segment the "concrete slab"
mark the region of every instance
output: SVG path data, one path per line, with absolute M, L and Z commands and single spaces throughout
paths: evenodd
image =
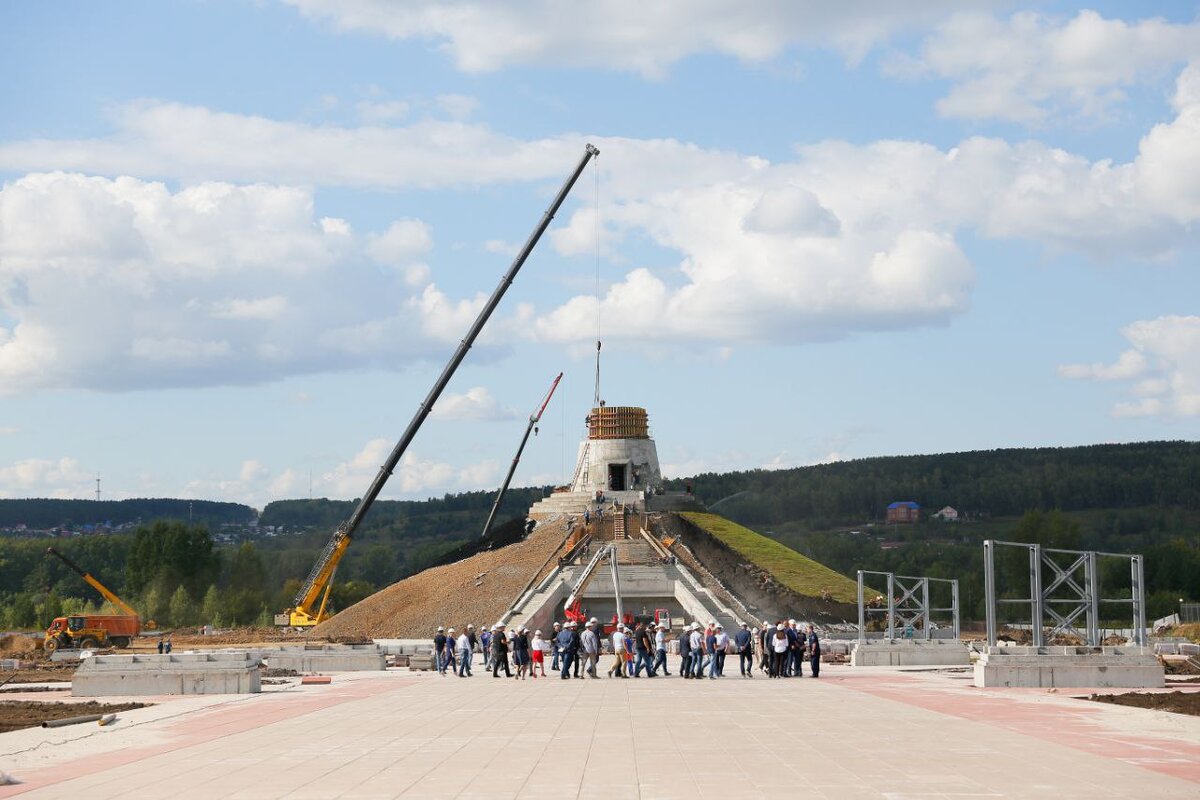
M 958 640 L 897 640 L 890 642 L 855 642 L 850 654 L 851 666 L 860 667 L 957 666 L 968 666 L 971 662 L 969 647 Z
M 28 729 L 0 735 L 0 764 L 22 784 L 0 788 L 0 797 L 86 797 L 90 800 L 169 794 L 178 798 L 281 798 L 510 797 L 775 798 L 799 790 L 807 798 L 896 798 L 960 796 L 1019 798 L 1193 797 L 1200 793 L 1200 718 L 1088 702 L 1039 690 L 981 690 L 971 686 L 967 675 L 830 667 L 819 680 L 727 677 L 721 680 L 499 680 L 481 675 L 468 679 L 397 671 L 344 674 L 332 684 L 230 697 L 163 698 L 157 706 L 124 713 L 112 729 Z M 904 730 L 905 752 L 886 753 L 871 730 Z M 912 759 L 912 752 L 937 753 L 935 758 Z
M 259 651 L 261 659 L 272 669 L 290 669 L 300 673 L 315 672 L 380 671 L 387 669 L 386 655 L 383 649 L 375 644 L 349 645 L 334 644 L 316 645 L 310 644 L 305 646 L 272 648 Z
M 215 694 L 237 694 L 261 691 L 261 673 L 258 660 L 245 653 L 182 653 L 157 655 L 115 655 L 97 656 L 82 660 L 72 679 L 72 695 L 79 697 Z
M 1120 647 L 1007 646 L 985 648 L 974 667 L 974 682 L 977 687 L 1110 688 L 1162 688 L 1165 684 L 1163 667 L 1150 647 Z

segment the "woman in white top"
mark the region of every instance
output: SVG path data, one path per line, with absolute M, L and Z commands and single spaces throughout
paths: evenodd
M 784 673 L 784 668 L 785 658 L 789 645 L 789 641 L 782 623 L 778 623 L 775 631 L 771 639 L 772 651 L 772 656 L 771 677 L 782 677 Z
M 542 632 L 539 630 L 535 632 L 532 644 L 532 665 L 530 671 L 532 677 L 536 679 L 538 670 L 540 669 L 542 678 L 546 677 L 544 665 L 544 653 L 547 648 L 545 641 L 542 637 Z

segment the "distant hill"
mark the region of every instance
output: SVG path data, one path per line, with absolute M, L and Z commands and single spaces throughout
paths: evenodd
M 694 492 L 713 509 L 742 523 L 766 524 L 803 519 L 812 520 L 814 528 L 882 519 L 888 503 L 904 500 L 916 501 L 929 513 L 947 505 L 972 516 L 1018 516 L 1033 509 L 1073 511 L 1092 509 L 1129 509 L 1155 506 L 1200 510 L 1200 442 L 1169 441 L 1062 448 L 1008 449 L 941 454 L 871 458 L 791 469 L 700 474 L 690 479 Z M 668 482 L 672 488 L 682 489 L 683 479 Z
M 0 527 L 11 527 L 22 524 L 30 528 L 44 529 L 69 525 L 79 525 L 95 523 L 111 523 L 115 526 L 131 523 L 170 519 L 193 522 L 215 527 L 225 523 L 249 524 L 255 521 L 256 511 L 248 506 L 235 503 L 200 500 L 166 499 L 130 499 L 117 501 L 105 500 L 100 501 L 41 498 L 26 499 L 0 499 Z

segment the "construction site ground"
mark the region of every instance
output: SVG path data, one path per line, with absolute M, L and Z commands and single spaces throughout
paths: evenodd
M 998 797 L 1024 798 L 1193 797 L 1200 795 L 1200 717 L 1086 701 L 1096 691 L 975 689 L 963 670 L 904 671 L 827 666 L 819 679 L 742 679 L 732 658 L 724 680 L 684 681 L 677 677 L 631 680 L 493 679 L 478 667 L 470 680 L 396 668 L 382 673 L 340 673 L 326 686 L 300 686 L 294 677 L 254 695 L 109 698 L 112 703 L 134 700 L 154 705 L 119 713 L 116 723 L 51 729 L 33 728 L 0 734 L 0 769 L 15 783 L 0 787 L 0 796 L 114 798 L 165 794 L 182 798 L 568 797 L 572 798 L 773 797 L 837 798 Z

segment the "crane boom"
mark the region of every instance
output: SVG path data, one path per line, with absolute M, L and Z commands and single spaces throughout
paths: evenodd
M 312 626 L 324 619 L 324 602 L 317 608 L 318 598 L 331 589 L 332 576 L 349 545 L 355 531 L 390 477 L 401 458 L 470 348 L 552 220 L 588 163 L 600 151 L 589 143 L 582 158 L 561 188 L 494 291 L 438 378 L 369 487 L 348 519 L 336 529 L 296 596 L 294 608 L 288 609 L 286 621 L 277 616 L 277 621 L 296 626 Z
M 75 562 L 52 547 L 48 547 L 46 553 L 55 556 L 80 575 L 83 580 L 97 590 L 106 600 L 126 614 L 132 616 L 138 616 L 137 612 L 120 598 L 108 589 L 97 579 L 77 565 Z
M 561 371 L 553 382 L 549 390 L 538 408 L 530 417 L 522 439 L 510 466 L 509 470 L 498 492 L 480 537 L 486 538 L 490 531 L 504 496 L 509 486 L 531 432 L 540 420 L 557 387 L 563 376 Z

